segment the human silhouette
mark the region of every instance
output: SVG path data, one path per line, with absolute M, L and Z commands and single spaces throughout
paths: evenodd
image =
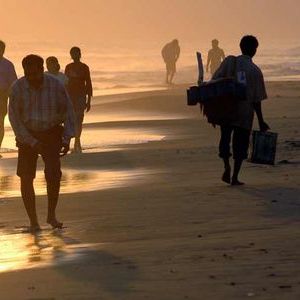
M 225 59 L 225 55 L 223 50 L 220 48 L 219 47 L 219 42 L 217 39 L 213 39 L 215 40 L 212 40 L 212 49 L 209 50 L 208 55 L 206 69 L 206 70 L 208 73 L 210 69 L 210 73 L 213 75 L 220 65 L 223 60 Z
M 93 90 L 92 85 L 89 67 L 85 64 L 81 62 L 81 52 L 80 48 L 76 47 L 71 47 L 70 53 L 73 63 L 68 64 L 65 69 L 65 74 L 68 78 L 67 89 L 72 101 L 75 112 L 76 124 L 76 131 L 74 147 L 74 153 L 81 153 L 82 151 L 81 141 L 80 139 L 82 131 L 82 126 L 84 118 L 84 111 L 89 112 L 91 108 L 91 99 L 93 94 Z
M 63 85 L 56 79 L 44 73 L 43 60 L 40 56 L 34 55 L 28 55 L 23 59 L 22 64 L 25 76 L 21 78 L 14 83 L 10 94 L 9 109 L 9 119 L 16 137 L 18 152 L 18 159 L 17 174 L 21 180 L 21 193 L 26 210 L 30 220 L 30 230 L 33 232 L 40 230 L 39 224 L 36 212 L 35 199 L 35 194 L 33 183 L 36 174 L 37 160 L 39 155 L 41 155 L 45 165 L 44 171 L 47 185 L 48 205 L 48 209 L 47 222 L 54 228 L 61 228 L 63 224 L 56 219 L 56 208 L 58 201 L 60 186 L 61 174 L 60 156 L 66 155 L 69 150 L 70 140 L 75 134 L 74 114 L 72 104 Z
M 53 56 L 51 56 L 46 59 L 46 66 L 48 71 L 44 72 L 47 74 L 53 76 L 60 81 L 63 85 L 67 85 L 68 79 L 66 75 L 64 73 L 60 72 L 60 65 L 57 58 Z
M 4 57 L 5 50 L 6 46 L 4 42 L 0 40 L 0 149 L 1 147 L 4 136 L 4 120 L 7 113 L 7 106 L 9 90 L 11 86 L 11 85 L 17 78 L 17 77 L 13 63 Z M 2 157 L 0 154 L 0 158 Z
M 173 83 L 173 79 L 176 72 L 176 63 L 179 58 L 180 54 L 180 48 L 179 43 L 177 39 L 174 39 L 174 40 L 164 46 L 161 52 L 164 61 L 166 65 L 166 84 L 171 84 Z
M 234 75 L 240 83 L 245 84 L 247 97 L 242 101 L 236 102 L 236 112 L 232 122 L 221 126 L 221 137 L 219 147 L 219 155 L 223 160 L 225 169 L 222 178 L 223 181 L 232 185 L 244 185 L 239 180 L 239 174 L 243 160 L 247 159 L 249 144 L 249 139 L 253 124 L 254 115 L 255 111 L 256 113 L 261 131 L 267 131 L 269 127 L 264 120 L 262 112 L 261 103 L 267 96 L 263 75 L 259 67 L 254 64 L 252 60 L 256 53 L 259 44 L 257 38 L 251 35 L 242 37 L 240 43 L 241 55 L 237 57 L 229 56 L 224 60 L 219 68 L 213 76 L 213 79 L 229 77 L 228 70 L 234 70 Z M 231 172 L 230 159 L 231 155 L 230 146 L 232 138 L 232 145 L 234 164 L 234 170 L 231 178 Z

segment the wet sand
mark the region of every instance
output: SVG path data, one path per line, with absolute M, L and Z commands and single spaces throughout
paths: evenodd
M 65 223 L 66 228 L 60 232 L 50 230 L 45 224 L 46 202 L 45 196 L 38 196 L 37 201 L 41 224 L 44 230 L 37 238 L 23 232 L 27 221 L 20 198 L 0 198 L 0 299 L 214 299 L 242 299 L 250 297 L 257 299 L 300 299 L 300 247 L 299 232 L 300 210 L 299 195 L 300 85 L 292 83 L 268 83 L 269 100 L 264 103 L 265 116 L 273 131 L 280 133 L 276 166 L 265 166 L 246 163 L 241 178 L 248 184 L 244 187 L 229 187 L 220 182 L 222 164 L 217 157 L 218 130 L 208 125 L 199 113 L 199 109 L 186 107 L 184 89 L 180 87 L 165 91 L 122 96 L 100 97 L 95 100 L 94 112 L 87 121 L 86 130 L 113 130 L 142 129 L 164 138 L 144 143 L 129 142 L 106 151 L 90 150 L 80 156 L 70 155 L 62 160 L 64 168 L 92 172 L 116 171 L 133 172 L 130 180 L 112 188 L 99 181 L 99 190 L 83 188 L 87 180 L 82 179 L 82 192 L 62 194 L 58 214 Z M 97 121 L 97 114 L 115 114 L 124 111 L 124 119 Z M 10 168 L 17 160 L 10 156 L 1 161 L 1 169 Z

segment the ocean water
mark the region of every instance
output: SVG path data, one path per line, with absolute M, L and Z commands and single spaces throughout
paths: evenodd
M 81 45 L 83 57 L 82 60 L 90 66 L 95 95 L 104 95 L 163 89 L 167 88 L 164 82 L 165 76 L 165 67 L 160 54 L 161 45 L 148 46 L 142 45 L 141 47 L 129 48 L 117 46 L 111 47 L 106 46 L 90 47 L 87 45 Z M 300 43 L 290 43 L 277 43 L 269 45 L 263 45 L 255 58 L 255 62 L 260 66 L 264 73 L 267 80 L 300 80 Z M 51 42 L 36 43 L 38 42 L 17 42 L 9 45 L 6 54 L 15 64 L 18 75 L 22 75 L 21 61 L 23 56 L 30 53 L 36 53 L 45 58 L 51 55 L 57 56 L 60 62 L 62 71 L 70 61 L 69 54 L 69 47 L 64 45 L 60 46 Z M 196 51 L 200 51 L 203 55 L 203 61 L 206 62 L 206 55 L 210 45 L 205 43 L 206 47 L 196 47 L 190 44 L 181 44 L 181 56 L 177 65 L 177 73 L 174 82 L 178 84 L 191 83 L 197 82 L 197 74 Z M 226 54 L 238 54 L 238 48 L 228 47 L 225 44 L 224 49 Z M 206 74 L 206 79 L 209 79 L 209 74 Z

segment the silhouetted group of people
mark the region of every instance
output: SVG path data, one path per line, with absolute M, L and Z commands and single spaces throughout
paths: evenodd
M 0 40 L 0 147 L 4 136 L 4 119 L 7 112 L 8 95 L 10 99 L 8 107 L 9 119 L 16 137 L 16 144 L 18 148 L 18 157 L 17 174 L 21 180 L 21 192 L 25 207 L 30 220 L 30 231 L 37 232 L 40 228 L 36 212 L 35 195 L 33 184 L 36 172 L 38 155 L 41 155 L 45 165 L 45 176 L 47 185 L 48 205 L 48 211 L 47 222 L 54 228 L 62 228 L 63 224 L 56 219 L 56 208 L 59 196 L 61 173 L 60 157 L 66 155 L 69 151 L 71 138 L 75 137 L 74 151 L 81 154 L 82 148 L 80 140 L 84 116 L 84 112 L 90 110 L 93 91 L 89 67 L 81 61 L 81 51 L 78 47 L 74 47 L 69 51 L 73 62 L 67 65 L 64 73 L 60 72 L 60 65 L 57 57 L 51 56 L 46 59 L 47 72 L 44 72 L 44 59 L 37 55 L 28 55 L 22 61 L 24 76 L 18 80 L 13 64 L 4 57 L 5 43 Z M 247 157 L 250 135 L 252 128 L 254 115 L 256 111 L 261 131 L 266 131 L 270 127 L 264 122 L 261 106 L 261 101 L 267 98 L 262 72 L 252 61 L 259 45 L 257 39 L 253 36 L 244 36 L 240 43 L 242 55 L 235 57 L 230 56 L 226 58 L 223 50 L 219 48 L 217 39 L 212 41 L 212 49 L 208 52 L 207 68 L 212 74 L 213 80 L 229 77 L 233 69 L 235 78 L 247 86 L 247 98 L 237 103 L 237 110 L 234 122 L 221 126 L 221 136 L 219 148 L 219 156 L 224 160 L 224 172 L 221 180 L 232 185 L 242 185 L 238 177 L 243 162 Z M 166 65 L 166 84 L 172 84 L 176 69 L 176 63 L 180 55 L 179 41 L 175 39 L 162 48 L 162 56 Z M 230 166 L 231 148 L 231 139 L 233 148 L 234 169 L 232 175 Z
M 86 64 L 81 62 L 81 49 L 75 46 L 69 51 L 73 62 L 67 65 L 64 73 L 60 72 L 60 67 L 58 59 L 52 55 L 46 59 L 47 72 L 44 72 L 44 59 L 37 55 L 28 55 L 21 61 L 25 76 L 18 79 L 13 64 L 4 57 L 5 43 L 0 40 L 0 89 L 1 143 L 4 135 L 4 119 L 8 109 L 9 119 L 16 137 L 16 144 L 18 152 L 17 174 L 21 180 L 21 192 L 25 207 L 30 220 L 30 231 L 38 231 L 40 228 L 36 212 L 35 195 L 33 184 L 36 173 L 38 156 L 42 156 L 45 166 L 44 171 L 47 185 L 48 205 L 48 211 L 47 222 L 54 228 L 62 228 L 63 224 L 56 219 L 56 208 L 60 191 L 61 169 L 60 158 L 69 152 L 71 138 L 75 137 L 74 152 L 81 153 L 82 149 L 80 140 L 84 116 L 84 112 L 90 110 L 93 91 L 89 68 Z M 10 100 L 7 107 L 8 95 Z
M 180 56 L 180 51 L 179 40 L 175 39 L 163 46 L 161 53 L 166 66 L 166 78 L 165 83 L 169 85 L 173 85 L 173 81 L 176 71 L 176 64 Z M 206 67 L 206 71 L 211 73 L 213 75 L 220 65 L 225 58 L 225 54 L 223 49 L 219 48 L 219 41 L 215 38 L 212 42 L 212 49 L 209 50 L 208 54 Z

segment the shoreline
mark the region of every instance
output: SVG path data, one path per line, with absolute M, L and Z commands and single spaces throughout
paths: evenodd
M 94 115 L 108 114 L 115 117 L 119 110 L 123 119 L 105 123 L 100 122 L 88 125 L 99 130 L 113 129 L 120 134 L 124 128 L 146 129 L 152 132 L 158 132 L 166 138 L 148 143 L 121 145 L 119 151 L 87 153 L 78 156 L 70 155 L 63 159 L 63 168 L 91 169 L 99 172 L 101 188 L 101 170 L 150 170 L 145 177 L 138 175 L 132 181 L 111 189 L 105 187 L 96 191 L 61 194 L 57 214 L 67 226 L 61 232 L 53 231 L 45 225 L 47 201 L 45 196 L 37 196 L 38 212 L 43 231 L 36 237 L 22 232 L 28 221 L 20 198 L 12 198 L 0 204 L 0 244 L 4 258 L 0 254 L 0 299 L 37 299 L 50 298 L 67 300 L 92 299 L 188 299 L 228 299 L 239 300 L 253 293 L 257 299 L 272 300 L 298 300 L 300 293 L 300 281 L 299 226 L 300 221 L 299 200 L 300 154 L 298 146 L 286 141 L 300 140 L 299 123 L 299 103 L 300 87 L 298 83 L 267 83 L 270 99 L 264 102 L 263 109 L 273 131 L 279 134 L 276 166 L 257 165 L 246 162 L 241 177 L 248 184 L 240 188 L 231 187 L 221 183 L 222 163 L 217 156 L 219 131 L 209 126 L 196 107 L 186 107 L 185 88 L 135 95 L 130 100 L 95 104 Z M 177 115 L 182 118 L 167 120 L 131 120 L 140 116 L 151 118 L 159 115 L 165 117 Z M 11 165 L 15 160 L 5 159 L 0 161 Z M 112 173 L 112 182 L 118 181 L 118 177 Z M 88 179 L 79 177 L 83 186 Z M 1 265 L 6 270 L 12 270 L 1 272 Z

